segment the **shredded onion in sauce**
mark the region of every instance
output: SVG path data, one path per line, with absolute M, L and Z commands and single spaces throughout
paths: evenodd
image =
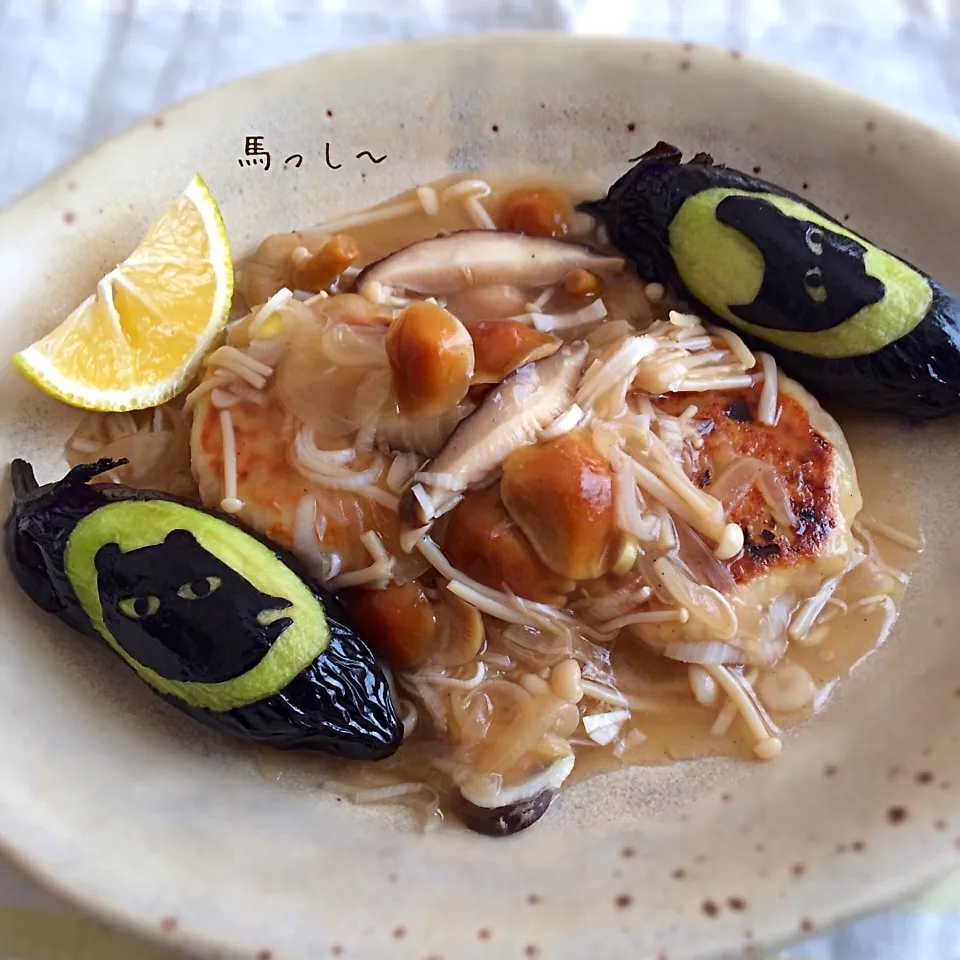
M 714 553 L 692 527 L 681 518 L 674 516 L 673 525 L 677 535 L 677 555 L 693 579 L 710 587 L 725 595 L 731 594 L 735 588 L 736 584 L 728 569 L 719 561 Z
M 684 607 L 712 633 L 720 640 L 730 639 L 736 634 L 738 622 L 736 613 L 730 603 L 714 588 L 696 582 L 673 561 L 666 557 L 662 557 L 654 562 L 654 568 L 664 587 L 676 600 L 680 606 Z
M 746 457 L 735 461 L 708 487 L 708 492 L 722 503 L 727 517 L 740 505 L 754 486 L 758 489 L 767 503 L 775 520 L 783 527 L 795 528 L 798 524 L 783 480 L 772 463 L 754 458 Z
M 502 212 L 494 187 L 481 179 L 459 179 L 437 187 L 421 186 L 407 196 L 299 235 L 289 262 L 301 261 L 334 233 L 349 229 L 362 254 L 334 287 L 306 300 L 289 280 L 252 313 L 230 322 L 225 341 L 205 359 L 205 376 L 184 401 L 186 416 L 211 417 L 221 426 L 223 463 L 213 500 L 257 526 L 258 490 L 245 505 L 245 471 L 238 470 L 252 417 L 281 410 L 287 465 L 299 475 L 292 505 L 276 498 L 295 552 L 310 575 L 332 590 L 362 591 L 416 583 L 433 611 L 459 603 L 472 617 L 473 633 L 454 617 L 442 620 L 435 644 L 456 643 L 452 629 L 478 640 L 460 666 L 442 666 L 436 649 L 416 667 L 398 671 L 390 686 L 407 739 L 399 754 L 372 773 L 352 768 L 323 786 L 360 803 L 405 802 L 437 820 L 441 793 L 458 784 L 465 796 L 490 807 L 532 797 L 531 791 L 558 787 L 574 767 L 573 747 L 637 763 L 663 754 L 663 720 L 692 712 L 730 746 L 729 726 L 739 717 L 758 759 L 773 759 L 783 747 L 765 707 L 790 715 L 818 708 L 835 679 L 824 682 L 811 662 L 827 662 L 846 617 L 868 618 L 882 640 L 892 623 L 905 572 L 885 561 L 870 531 L 885 550 L 918 551 L 923 542 L 896 527 L 864 516 L 852 529 L 858 543 L 845 570 L 787 585 L 754 601 L 750 583 L 733 578 L 744 532 L 731 519 L 757 490 L 783 539 L 799 527 L 790 496 L 794 479 L 759 457 L 734 458 L 703 490 L 696 483 L 711 447 L 708 391 L 760 389 L 756 418 L 768 435 L 781 416 L 779 372 L 771 355 L 751 353 L 739 336 L 663 304 L 664 290 L 635 276 L 600 277 L 588 303 L 560 285 L 526 286 L 514 280 L 431 300 L 465 321 L 509 319 L 589 347 L 588 357 L 559 414 L 536 439 L 548 443 L 576 430 L 591 442 L 612 472 L 610 559 L 601 580 L 560 587 L 553 606 L 520 596 L 525 580 L 495 571 L 468 576 L 450 562 L 448 504 L 438 502 L 446 485 L 469 509 L 472 495 L 433 465 L 459 423 L 483 405 L 491 385 L 474 383 L 456 406 L 435 419 L 416 421 L 400 415 L 383 341 L 390 324 L 411 300 L 403 289 L 368 283 L 363 297 L 342 294 L 363 266 L 390 252 L 378 230 L 389 219 L 398 238 L 462 229 L 495 229 Z M 185 414 L 171 405 L 144 421 L 142 413 L 87 417 L 67 447 L 71 464 L 104 456 L 131 461 L 110 474 L 114 481 L 196 496 Z M 402 493 L 414 498 L 433 526 L 410 531 L 397 513 Z M 586 242 L 600 242 L 600 231 L 588 225 Z M 500 482 L 495 470 L 476 489 Z M 684 408 L 673 393 L 694 394 Z
M 741 664 L 744 659 L 744 653 L 736 647 L 720 642 L 687 642 L 668 644 L 664 650 L 664 656 L 685 663 L 706 665 L 713 664 Z

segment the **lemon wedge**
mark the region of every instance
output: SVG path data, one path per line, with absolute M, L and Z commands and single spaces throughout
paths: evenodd
M 178 199 L 163 214 L 130 257 L 101 279 L 95 291 L 52 332 L 14 356 L 13 363 L 19 372 L 45 392 L 72 405 L 94 410 L 121 411 L 147 408 L 169 400 L 189 384 L 203 358 L 226 323 L 233 291 L 233 269 L 229 242 L 217 204 L 202 179 L 197 175 Z

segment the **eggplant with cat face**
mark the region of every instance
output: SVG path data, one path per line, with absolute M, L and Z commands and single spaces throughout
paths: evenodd
M 732 194 L 721 200 L 715 211 L 716 221 L 738 231 L 764 253 L 764 271 L 760 289 L 749 304 L 730 304 L 730 311 L 746 323 L 777 330 L 822 331 L 837 326 L 837 317 L 852 317 L 863 308 L 881 301 L 884 295 L 884 283 L 866 272 L 865 259 L 867 248 L 857 241 L 823 226 L 803 221 L 787 215 L 767 199 Z
M 121 647 L 140 664 L 171 680 L 211 683 L 226 682 L 254 668 L 293 620 L 284 614 L 292 601 L 260 592 L 249 581 L 203 547 L 189 530 L 176 528 L 158 544 L 123 552 L 115 541 L 102 545 L 94 556 L 101 609 L 105 625 Z M 226 631 L 223 626 L 234 622 L 234 628 Z
M 377 760 L 395 752 L 403 735 L 387 682 L 368 647 L 338 619 L 344 614 L 334 598 L 323 593 L 299 571 L 296 561 L 234 522 L 164 494 L 91 481 L 120 463 L 107 460 L 76 467 L 58 482 L 38 487 L 30 464 L 16 459 L 11 467 L 15 501 L 5 526 L 5 553 L 16 579 L 33 601 L 77 630 L 105 641 L 146 683 L 173 705 L 210 727 L 272 746 L 318 750 L 355 759 Z
M 716 322 L 736 330 L 753 347 L 769 350 L 786 371 L 814 391 L 855 405 L 897 412 L 919 420 L 960 411 L 960 300 L 911 264 L 861 237 L 822 210 L 778 186 L 721 165 L 702 152 L 684 164 L 678 148 L 660 142 L 611 187 L 605 198 L 579 205 L 603 223 L 614 246 L 633 261 L 642 278 L 662 282 L 673 295 Z

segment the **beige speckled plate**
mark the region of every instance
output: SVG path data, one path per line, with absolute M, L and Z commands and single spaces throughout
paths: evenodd
M 713 762 L 605 776 L 569 790 L 535 830 L 500 843 L 452 829 L 425 836 L 399 814 L 355 809 L 265 778 L 247 749 L 198 728 L 149 695 L 112 655 L 39 614 L 0 569 L 0 841 L 11 854 L 50 885 L 100 914 L 182 946 L 259 958 L 480 958 L 685 957 L 778 940 L 884 903 L 956 864 L 960 829 L 960 662 L 955 647 L 960 591 L 948 589 L 960 561 L 954 422 L 915 430 L 885 421 L 859 428 L 857 443 L 890 450 L 893 463 L 909 463 L 896 482 L 919 503 L 929 543 L 894 638 L 846 684 L 824 715 L 788 736 L 783 758 L 772 765 Z M 79 160 L 0 217 L 0 355 L 7 356 L 53 325 L 126 251 L 197 170 L 216 194 L 238 253 L 261 235 L 377 201 L 411 184 L 464 170 L 538 168 L 594 173 L 606 183 L 656 139 L 664 138 L 766 176 L 809 196 L 959 288 L 955 226 L 960 222 L 960 145 L 873 103 L 732 52 L 622 41 L 528 36 L 414 44 L 339 54 L 224 87 L 142 125 Z M 4 363 L 0 375 L 0 460 L 27 454 L 51 478 L 73 414 L 27 388 Z M 260 135 L 272 155 L 270 171 L 241 164 L 246 135 Z M 283 161 L 297 152 L 305 157 L 299 170 Z

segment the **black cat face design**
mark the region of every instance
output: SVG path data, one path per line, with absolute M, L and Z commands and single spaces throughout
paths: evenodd
M 821 331 L 841 324 L 863 308 L 882 299 L 886 290 L 880 280 L 867 274 L 864 263 L 865 247 L 855 240 L 815 223 L 789 216 L 763 197 L 736 195 L 727 197 L 716 206 L 716 218 L 749 238 L 759 248 L 764 260 L 764 274 L 761 288 L 752 303 L 745 305 L 729 305 L 731 312 L 745 321 L 764 327 L 805 332 Z
M 212 683 L 230 680 L 253 668 L 292 621 L 278 612 L 291 606 L 291 600 L 262 593 L 243 576 L 204 548 L 188 530 L 175 529 L 159 544 L 123 552 L 115 542 L 103 545 L 94 556 L 104 621 L 118 643 L 134 660 L 168 679 Z

